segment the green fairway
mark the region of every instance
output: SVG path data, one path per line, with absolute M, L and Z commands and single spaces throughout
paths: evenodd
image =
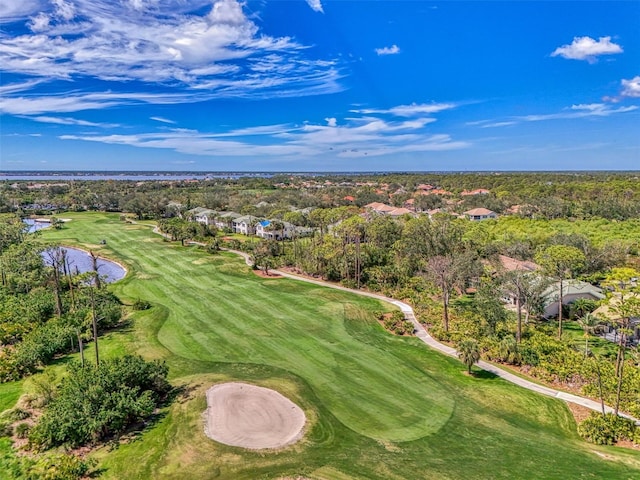
M 185 392 L 157 420 L 134 441 L 112 449 L 105 448 L 96 452 L 105 479 L 168 478 L 274 479 L 303 477 L 314 479 L 455 479 L 640 478 L 640 453 L 586 444 L 578 438 L 571 414 L 562 402 L 543 397 L 486 375 L 468 378 L 461 363 L 432 351 L 415 338 L 394 337 L 382 329 L 371 312 L 391 308 L 375 300 L 287 279 L 264 279 L 254 275 L 241 259 L 228 253 L 212 256 L 194 247 L 183 247 L 163 241 L 149 226 L 121 223 L 117 214 L 64 214 L 72 220 L 61 231 L 45 231 L 42 238 L 86 246 L 122 262 L 129 270 L 127 278 L 110 287 L 127 304 L 139 298 L 151 301 L 152 309 L 136 313 L 131 327 L 108 335 L 103 341 L 106 357 L 129 351 L 167 360 L 173 384 L 185 386 Z M 203 431 L 204 391 L 215 382 L 239 380 L 277 389 L 303 408 L 309 420 L 303 441 L 278 452 L 254 452 L 218 444 L 206 438 Z M 11 405 L 22 384 L 0 385 L 0 405 Z

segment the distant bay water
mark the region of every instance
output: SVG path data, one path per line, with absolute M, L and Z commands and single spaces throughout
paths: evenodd
M 0 172 L 0 181 L 30 181 L 34 182 L 41 181 L 105 181 L 109 180 L 118 181 L 170 181 L 203 180 L 217 178 L 238 178 L 242 175 L 233 173 L 218 174 L 174 173 L 156 173 L 152 172 L 140 173 L 111 173 L 103 172 L 99 173 L 81 172 L 76 173 L 70 172 L 35 172 L 31 173 L 19 172 Z
M 75 172 L 67 171 L 0 171 L 0 181 L 29 181 L 33 182 L 42 181 L 125 181 L 178 181 L 220 179 L 259 178 L 271 178 L 277 175 L 314 177 L 327 176 L 383 175 L 391 172 L 266 172 L 134 172 L 91 172 L 81 171 Z

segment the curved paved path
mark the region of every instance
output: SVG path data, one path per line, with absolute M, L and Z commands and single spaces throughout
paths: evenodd
M 406 319 L 413 323 L 416 337 L 432 348 L 452 357 L 458 358 L 456 350 L 435 340 L 427 331 L 422 324 L 418 322 L 411 306 L 401 301 L 378 294 L 349 288 L 323 281 L 274 269 L 269 271 L 285 277 L 318 285 L 373 298 L 392 304 L 400 308 Z M 595 411 L 601 411 L 602 407 L 600 403 L 593 400 L 569 393 L 553 389 L 533 382 L 482 360 L 476 364 L 481 368 L 507 381 L 532 391 L 585 407 Z M 242 256 L 248 265 L 253 266 L 249 254 L 237 250 L 223 249 Z M 621 416 L 634 420 L 640 426 L 640 420 L 620 412 Z M 612 414 L 614 409 L 605 405 L 605 411 Z

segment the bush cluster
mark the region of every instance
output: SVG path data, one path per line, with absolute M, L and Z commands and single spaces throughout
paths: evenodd
M 411 335 L 414 331 L 414 326 L 412 322 L 405 320 L 404 314 L 399 311 L 394 311 L 390 315 L 381 317 L 385 328 L 395 334 L 400 335 Z
M 58 395 L 47 405 L 41 418 L 29 435 L 30 444 L 38 449 L 45 449 L 60 445 L 74 447 L 103 440 L 111 436 L 121 434 L 134 423 L 142 421 L 151 415 L 170 390 L 170 386 L 167 380 L 167 368 L 164 363 L 154 362 L 147 362 L 140 357 L 128 355 L 120 358 L 104 361 L 98 367 L 92 366 L 81 367 L 77 364 L 72 365 L 68 376 L 63 379 L 58 389 Z
M 640 431 L 632 420 L 617 416 L 611 413 L 605 415 L 595 412 L 591 412 L 590 416 L 578 426 L 578 431 L 579 435 L 588 441 L 600 445 L 612 445 L 622 440 L 628 440 L 636 443 L 640 443 Z

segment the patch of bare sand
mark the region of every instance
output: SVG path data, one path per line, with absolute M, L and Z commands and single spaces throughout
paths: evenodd
M 298 406 L 276 391 L 258 386 L 236 382 L 214 385 L 206 393 L 208 409 L 204 412 L 205 422 L 205 434 L 210 438 L 223 444 L 251 449 L 271 449 L 280 448 L 296 442 L 301 438 L 306 420 L 305 414 Z

